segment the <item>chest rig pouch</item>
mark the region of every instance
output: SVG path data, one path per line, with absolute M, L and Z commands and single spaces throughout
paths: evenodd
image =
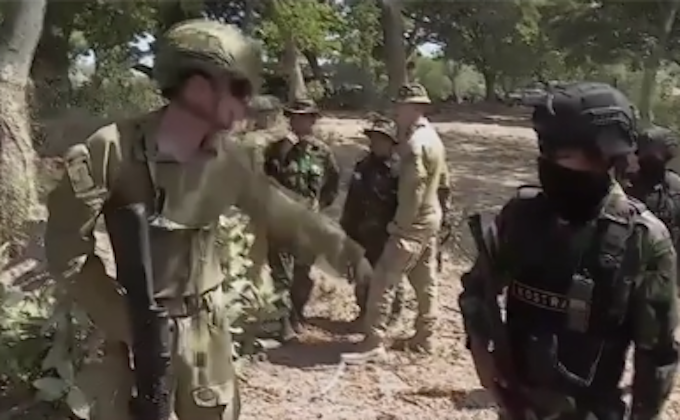
M 626 351 L 617 338 L 625 320 L 634 277 L 639 263 L 635 218 L 640 212 L 640 205 L 625 197 L 612 197 L 601 217 L 590 226 L 564 233 L 568 226 L 559 226 L 557 219 L 550 215 L 543 196 L 538 192 L 529 197 L 526 189 L 519 194 L 517 221 L 510 224 L 508 231 L 510 278 L 507 300 L 507 325 L 518 372 L 522 372 L 528 385 L 573 393 L 593 386 L 612 363 L 611 352 Z
M 153 211 L 149 211 L 150 237 L 155 284 L 156 298 L 174 299 L 179 297 L 199 295 L 221 284 L 223 280 L 219 256 L 215 247 L 219 217 L 222 209 L 217 200 L 216 186 L 210 183 L 218 177 L 218 158 L 208 151 L 194 161 L 186 163 L 180 163 L 160 155 L 145 138 L 136 152 L 136 160 L 145 166 L 155 195 Z

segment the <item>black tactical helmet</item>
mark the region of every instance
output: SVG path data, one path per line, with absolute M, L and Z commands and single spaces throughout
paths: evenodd
M 592 82 L 579 82 L 570 84 L 556 85 L 551 87 L 544 100 L 534 106 L 532 121 L 539 140 L 539 147 L 543 153 L 550 153 L 563 148 L 578 148 L 599 153 L 603 156 L 609 158 L 628 154 L 636 150 L 636 125 L 635 110 L 632 104 L 624 94 L 608 84 Z
M 649 151 L 660 151 L 664 158 L 669 161 L 678 155 L 678 148 L 680 144 L 680 139 L 677 134 L 670 129 L 658 126 L 653 126 L 640 131 L 638 137 L 639 149 L 639 153 L 643 154 Z

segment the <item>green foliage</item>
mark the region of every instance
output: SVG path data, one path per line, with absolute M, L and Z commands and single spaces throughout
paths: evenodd
M 300 50 L 327 53 L 337 49 L 339 45 L 339 40 L 331 35 L 338 32 L 342 28 L 344 21 L 340 15 L 338 9 L 329 3 L 316 0 L 271 0 L 268 5 L 267 11 L 257 30 L 258 36 L 263 40 L 267 50 L 276 57 L 283 51 L 286 38 L 291 36 Z
M 248 256 L 254 240 L 253 234 L 249 232 L 249 218 L 235 208 L 231 213 L 221 218 L 218 242 L 221 252 L 223 269 L 228 280 L 227 298 L 228 316 L 234 339 L 234 358 L 255 354 L 261 347 L 259 338 L 263 332 L 267 332 L 267 324 L 276 324 L 282 315 L 278 310 L 276 304 L 282 297 L 275 293 L 271 278 L 259 279 L 248 278 L 248 268 L 253 264 Z

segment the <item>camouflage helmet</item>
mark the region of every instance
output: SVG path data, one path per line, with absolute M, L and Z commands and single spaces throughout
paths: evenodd
M 179 23 L 172 27 L 159 39 L 153 67 L 153 77 L 161 89 L 167 89 L 176 87 L 183 76 L 192 71 L 199 71 L 215 77 L 230 75 L 247 79 L 255 90 L 259 87 L 262 64 L 261 50 L 255 42 L 243 35 L 237 27 L 213 21 L 198 19 L 193 19 Z
M 659 151 L 667 161 L 675 158 L 678 154 L 678 148 L 680 145 L 680 139 L 677 134 L 670 129 L 658 126 L 653 126 L 640 131 L 638 142 L 639 154 L 644 154 L 650 152 Z
M 395 143 L 397 143 L 397 129 L 396 124 L 392 121 L 388 119 L 384 118 L 376 118 L 372 121 L 372 125 L 364 130 L 364 134 L 371 139 L 375 138 L 375 134 L 381 134 L 387 137 Z
M 395 103 L 426 104 L 432 104 L 431 100 L 425 87 L 418 83 L 408 83 L 400 87 L 394 100 Z
M 278 112 L 281 108 L 281 104 L 280 100 L 276 97 L 272 95 L 257 95 L 252 98 L 249 104 L 249 108 L 252 113 L 265 112 Z

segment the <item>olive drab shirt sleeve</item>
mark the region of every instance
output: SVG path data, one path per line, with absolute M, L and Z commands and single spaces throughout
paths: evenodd
M 109 194 L 108 186 L 111 178 L 116 172 L 121 160 L 117 140 L 118 133 L 115 126 L 111 125 L 101 129 L 94 134 L 84 143 L 71 147 L 64 156 L 65 173 L 62 179 L 56 188 L 50 193 L 47 201 L 48 217 L 45 241 L 46 254 L 50 270 L 56 277 L 67 277 L 79 270 L 86 256 L 95 254 L 95 242 L 93 232 L 95 223 Z
M 398 200 L 399 204 L 395 218 L 395 222 L 397 229 L 406 230 L 414 224 L 424 201 L 426 189 L 427 172 L 423 147 L 423 137 L 416 132 L 405 149 L 400 162 L 400 171 L 398 193 Z
M 302 258 L 312 260 L 323 256 L 334 268 L 343 274 L 349 265 L 358 265 L 363 264 L 364 249 L 348 237 L 339 225 L 326 216 L 317 213 L 308 207 L 301 198 L 280 186 L 260 169 L 252 166 L 247 158 L 248 150 L 232 142 L 225 142 L 225 152 L 227 159 L 224 166 L 227 172 L 224 179 L 239 180 L 232 186 L 237 189 L 235 204 L 256 221 L 257 225 L 264 226 L 270 236 L 281 242 L 289 244 Z
M 652 420 L 657 418 L 672 389 L 678 364 L 678 345 L 674 337 L 674 332 L 678 324 L 677 312 L 676 255 L 669 233 L 663 224 L 646 210 L 641 217 L 644 230 L 641 236 L 641 259 L 643 270 L 637 281 L 632 297 L 632 312 L 630 317 L 633 329 L 633 339 L 635 347 L 634 364 L 632 420 Z

